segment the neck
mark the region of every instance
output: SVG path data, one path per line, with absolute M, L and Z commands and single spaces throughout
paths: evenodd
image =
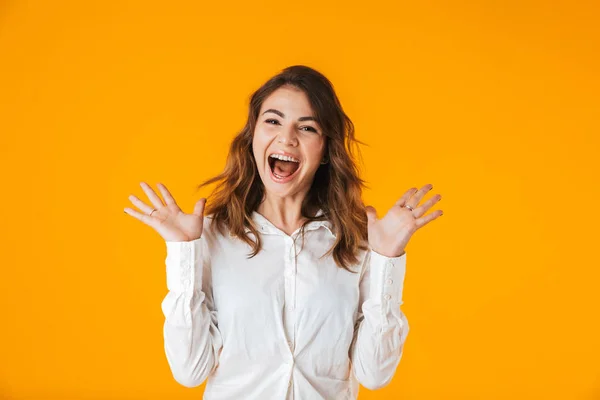
M 301 208 L 304 198 L 299 196 L 292 196 L 280 197 L 267 195 L 257 208 L 257 212 L 263 216 L 279 229 L 289 235 L 301 227 L 306 220 L 301 214 Z M 316 210 L 311 210 L 312 215 L 316 214 Z

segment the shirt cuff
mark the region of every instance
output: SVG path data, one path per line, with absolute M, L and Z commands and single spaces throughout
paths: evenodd
M 396 257 L 388 257 L 380 254 L 370 249 L 370 268 L 371 282 L 370 293 L 371 297 L 375 296 L 381 299 L 382 304 L 392 302 L 399 305 L 403 303 L 402 299 L 406 266 L 406 251 L 403 255 Z
M 199 238 L 191 241 L 166 241 L 167 252 L 166 261 L 167 283 L 168 290 L 178 292 L 192 291 L 197 287 L 201 287 L 202 277 L 202 254 L 203 238 Z

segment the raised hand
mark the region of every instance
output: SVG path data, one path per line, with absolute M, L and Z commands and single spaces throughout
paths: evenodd
M 158 187 L 164 199 L 164 205 L 160 198 L 150 186 L 144 182 L 139 183 L 154 207 L 152 207 L 143 202 L 134 195 L 129 195 L 129 200 L 143 212 L 141 213 L 131 208 L 125 208 L 124 212 L 136 218 L 157 231 L 165 241 L 191 241 L 201 237 L 203 229 L 203 215 L 206 198 L 202 198 L 195 204 L 193 214 L 185 214 L 179 207 L 171 194 L 165 186 L 159 183 Z
M 429 199 L 420 206 L 416 207 L 425 194 L 430 191 L 434 185 L 429 184 L 424 186 L 420 189 L 412 188 L 405 192 L 403 196 L 394 204 L 382 219 L 378 219 L 375 208 L 367 205 L 366 210 L 368 221 L 368 237 L 369 245 L 375 252 L 388 257 L 398 257 L 404 254 L 407 243 L 414 233 L 420 228 L 443 214 L 442 210 L 437 210 L 424 216 L 425 213 L 436 203 L 441 199 L 441 195 L 437 194 Z

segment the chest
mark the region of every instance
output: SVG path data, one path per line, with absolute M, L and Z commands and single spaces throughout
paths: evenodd
M 290 305 L 298 312 L 310 312 L 318 309 L 319 313 L 328 312 L 352 316 L 358 307 L 360 271 L 359 265 L 353 266 L 354 273 L 339 267 L 335 264 L 332 254 L 325 255 L 334 242 L 321 231 L 310 231 L 305 233 L 304 244 L 300 236 L 294 241 L 290 236 L 268 235 L 262 236 L 263 249 L 250 259 L 251 247 L 239 240 L 225 241 L 219 244 L 219 249 L 211 254 L 212 289 L 216 309 L 222 314 L 235 314 L 241 317 L 248 314 L 258 317 L 263 309 L 266 312 L 276 311 Z

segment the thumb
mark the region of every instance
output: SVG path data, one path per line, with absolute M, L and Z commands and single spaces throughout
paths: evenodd
M 203 216 L 204 208 L 206 202 L 206 198 L 201 198 L 200 200 L 195 203 L 193 214 L 200 217 L 202 217 Z
M 377 213 L 375 208 L 371 206 L 368 206 L 364 209 L 366 209 L 367 219 L 368 219 L 368 223 L 372 223 L 376 221 L 377 217 Z

